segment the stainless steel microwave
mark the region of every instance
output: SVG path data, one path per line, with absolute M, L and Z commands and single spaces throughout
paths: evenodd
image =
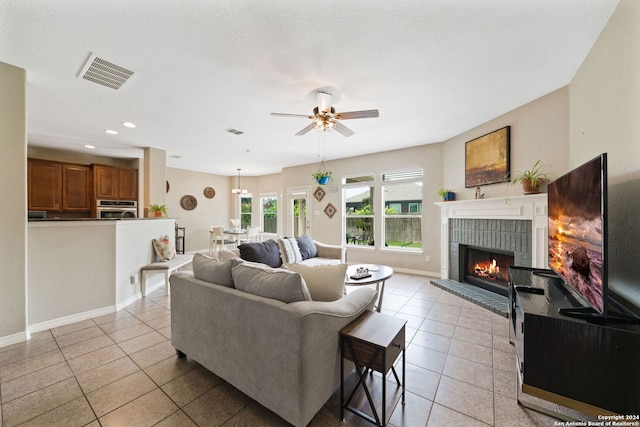
M 102 219 L 114 219 L 133 218 L 137 218 L 137 201 L 109 200 L 97 200 L 96 205 L 96 217 Z

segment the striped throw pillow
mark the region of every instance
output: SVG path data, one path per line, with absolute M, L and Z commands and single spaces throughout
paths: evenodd
M 298 263 L 302 261 L 302 257 L 296 238 L 287 238 L 285 239 L 278 239 L 278 245 L 283 264 L 293 264 Z

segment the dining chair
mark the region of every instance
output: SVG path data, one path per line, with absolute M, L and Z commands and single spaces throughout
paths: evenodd
M 223 226 L 211 226 L 210 230 L 209 249 L 209 255 L 212 256 L 216 253 L 221 249 L 230 248 L 236 248 L 236 240 L 225 239 Z
M 247 234 L 245 238 L 240 241 L 242 242 L 258 242 L 260 237 L 261 228 L 258 226 L 250 226 L 245 230 L 247 230 Z

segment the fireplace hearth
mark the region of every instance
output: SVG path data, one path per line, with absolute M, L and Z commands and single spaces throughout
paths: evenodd
M 481 287 L 504 296 L 508 296 L 508 285 L 509 281 L 508 268 L 514 265 L 514 254 L 510 252 L 487 248 L 483 248 L 461 245 L 462 256 L 460 258 L 460 271 L 459 276 L 464 278 L 465 282 Z

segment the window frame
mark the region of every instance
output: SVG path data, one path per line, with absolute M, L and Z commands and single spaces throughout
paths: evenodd
M 404 253 L 423 253 L 423 247 L 422 245 L 424 240 L 422 234 L 424 199 L 422 191 L 420 194 L 420 202 L 407 202 L 407 213 L 393 214 L 388 214 L 386 209 L 388 188 L 408 184 L 418 184 L 422 189 L 424 186 L 424 172 L 422 168 L 416 169 L 386 171 L 381 174 L 381 209 L 380 213 L 381 217 L 381 231 L 385 244 L 380 248 L 385 251 L 400 251 Z M 419 219 L 420 227 L 420 247 L 387 246 L 387 218 L 400 219 Z M 411 213 L 411 205 L 418 207 L 418 212 Z
M 278 235 L 279 223 L 279 217 L 280 199 L 277 193 L 265 193 L 260 195 L 260 226 L 263 233 L 274 235 Z M 265 229 L 265 220 L 264 203 L 265 199 L 275 199 L 276 203 L 275 220 L 276 226 L 276 230 L 272 232 Z
M 365 173 L 346 175 L 342 177 L 342 195 L 343 201 L 342 205 L 343 219 L 342 226 L 343 224 L 343 243 L 348 246 L 362 248 L 360 249 L 368 248 L 373 250 L 375 246 L 375 237 L 377 233 L 376 226 L 376 196 L 379 183 L 377 176 L 374 172 L 363 172 Z M 347 211 L 347 191 L 355 188 L 369 188 L 370 205 L 372 212 L 368 215 L 349 215 Z M 371 220 L 369 241 L 374 241 L 374 246 L 364 242 L 365 235 L 363 233 L 363 244 L 356 244 L 356 238 L 350 242 L 347 235 L 349 228 L 347 224 L 348 220 L 355 218 L 370 218 Z M 347 182 L 351 179 L 357 178 L 369 178 L 371 179 L 361 181 Z

